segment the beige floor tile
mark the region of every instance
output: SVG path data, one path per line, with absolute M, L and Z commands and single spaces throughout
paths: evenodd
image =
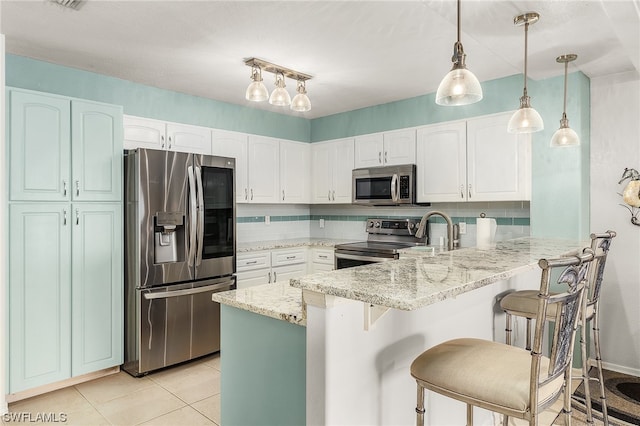
M 96 408 L 107 420 L 113 424 L 122 426 L 129 425 L 136 425 L 155 418 L 185 406 L 185 403 L 160 386 L 155 385 L 146 388 L 133 395 L 122 396 L 100 404 L 96 404 Z
M 75 386 L 76 388 L 90 403 L 95 404 L 103 403 L 119 397 L 133 394 L 141 391 L 150 386 L 155 384 L 145 377 L 135 378 L 123 371 L 116 374 L 112 375 L 80 384 Z
M 67 413 L 67 421 L 63 424 L 70 425 L 84 426 L 86 425 L 97 426 L 101 426 L 110 425 L 111 423 L 94 408 L 92 407 L 90 408 L 74 412 Z
M 203 363 L 208 366 L 216 369 L 221 372 L 220 365 L 220 358 L 219 354 L 217 354 L 204 359 Z
M 73 387 L 69 387 L 9 404 L 9 411 L 14 412 L 45 413 L 51 412 L 56 413 L 62 412 L 67 413 L 79 411 L 86 409 L 91 408 L 91 404 L 84 398 L 82 394 Z
M 220 420 L 221 402 L 220 393 L 210 397 L 192 404 L 191 406 L 207 417 L 218 425 L 220 425 Z
M 220 392 L 220 372 L 217 370 L 200 363 L 201 364 L 191 364 L 177 368 L 165 370 L 146 376 L 151 380 L 164 388 L 189 404 L 205 399 Z
M 186 406 L 182 408 L 171 412 L 143 423 L 143 425 L 165 426 L 212 426 L 216 424 L 197 411 L 189 406 Z

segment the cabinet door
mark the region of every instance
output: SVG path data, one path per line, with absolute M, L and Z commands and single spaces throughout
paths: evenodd
M 238 290 L 240 290 L 255 286 L 260 285 L 266 284 L 270 282 L 270 268 L 261 269 L 251 270 L 244 272 L 237 272 L 236 276 L 237 280 L 236 284 Z
M 530 159 L 527 138 L 518 139 L 518 135 L 507 133 L 506 124 L 512 113 L 508 113 L 467 120 L 467 173 L 469 201 L 497 201 L 530 200 Z
M 381 166 L 385 164 L 384 153 L 384 149 L 383 134 L 379 133 L 377 134 L 365 135 L 356 137 L 354 145 L 354 168 L 360 168 Z
M 9 230 L 9 340 L 8 344 L 9 358 L 9 392 L 13 393 L 49 383 L 69 378 L 71 374 L 71 283 L 70 267 L 71 245 L 71 215 L 68 203 L 26 203 L 10 205 Z
M 211 154 L 211 130 L 207 128 L 197 126 L 185 125 L 173 123 L 167 123 L 167 150 L 209 155 Z
M 332 202 L 350 204 L 352 201 L 352 171 L 354 167 L 354 139 L 344 139 L 339 141 L 333 142 L 334 146 L 334 152 L 332 172 L 333 179 Z
M 120 203 L 88 204 L 75 203 L 72 207 L 73 211 L 72 218 L 72 346 L 72 375 L 75 376 L 123 364 L 123 303 L 122 210 Z
M 308 204 L 310 200 L 310 144 L 306 143 L 285 141 L 280 141 L 280 184 L 281 188 L 280 201 L 284 203 L 301 203 Z
M 279 141 L 271 138 L 249 136 L 248 145 L 248 170 L 249 192 L 249 202 L 258 203 L 279 203 Z
M 288 283 L 289 279 L 296 278 L 303 276 L 307 274 L 307 266 L 305 262 L 301 264 L 290 265 L 286 266 L 272 267 L 271 274 L 271 283 L 280 283 L 284 282 Z
M 247 165 L 248 155 L 248 136 L 242 133 L 228 132 L 214 130 L 212 133 L 212 154 L 236 159 L 235 180 L 236 178 L 236 202 L 241 203 L 245 203 L 249 201 L 248 179 L 248 169 Z
M 416 160 L 416 129 L 410 129 L 394 132 L 384 133 L 384 149 L 382 157 L 385 165 L 392 165 L 415 164 Z
M 312 203 L 317 204 L 326 204 L 331 202 L 331 192 L 333 188 L 333 159 L 335 151 L 335 146 L 332 142 L 312 143 L 311 150 L 311 164 L 312 180 L 311 184 L 312 188 Z
M 417 134 L 417 160 L 416 164 L 417 174 L 417 202 L 453 202 L 467 200 L 466 187 L 466 123 L 462 121 L 430 126 L 418 129 Z
M 123 140 L 122 108 L 117 106 L 79 101 L 73 101 L 71 107 L 72 115 L 71 119 L 72 127 L 72 199 L 78 201 L 118 201 L 122 200 Z
M 69 199 L 70 190 L 70 101 L 63 98 L 13 90 L 8 93 L 10 98 L 9 121 L 10 177 L 10 200 L 20 200 L 64 201 Z
M 156 120 L 129 116 L 123 116 L 124 139 L 123 146 L 126 149 L 144 148 L 153 149 L 166 149 L 166 142 L 165 138 L 166 132 L 166 126 L 164 122 Z

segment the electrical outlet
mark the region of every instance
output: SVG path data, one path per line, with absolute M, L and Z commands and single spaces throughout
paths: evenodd
M 319 218 L 319 226 L 321 229 L 325 227 L 325 220 L 321 218 L 320 220 Z
M 459 231 L 460 235 L 466 234 L 467 231 L 466 226 L 467 224 L 464 222 L 459 222 Z
M 264 219 L 265 221 L 265 225 L 270 225 L 270 216 L 266 215 L 265 215 Z

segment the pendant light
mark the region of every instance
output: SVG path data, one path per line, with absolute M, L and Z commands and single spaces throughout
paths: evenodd
M 483 94 L 481 86 L 475 75 L 470 71 L 466 69 L 465 58 L 466 58 L 461 41 L 460 10 L 460 0 L 457 0 L 457 40 L 455 44 L 452 58 L 453 66 L 449 73 L 444 77 L 439 86 L 436 93 L 436 104 L 441 105 L 456 106 L 472 104 L 479 101 L 483 98 Z
M 291 104 L 291 100 L 290 96 L 286 90 L 285 85 L 284 74 L 281 72 L 276 72 L 276 78 L 275 83 L 276 87 L 271 94 L 269 98 L 269 103 L 275 106 L 287 106 Z
M 246 91 L 245 98 L 250 101 L 259 102 L 267 100 L 269 98 L 269 94 L 267 89 L 262 81 L 263 81 L 261 74 L 261 68 L 258 66 L 252 66 L 252 72 L 251 76 L 252 82 L 248 87 Z
M 564 90 L 563 113 L 560 122 L 560 128 L 556 131 L 552 137 L 551 142 L 551 147 L 572 146 L 579 145 L 580 141 L 579 137 L 575 131 L 569 127 L 568 120 L 566 114 L 567 88 L 567 79 L 568 63 L 577 59 L 577 54 L 567 54 L 566 55 L 562 55 L 556 58 L 556 62 L 560 63 L 564 63 Z
M 523 95 L 520 99 L 520 107 L 513 115 L 509 121 L 508 126 L 508 132 L 513 133 L 531 133 L 540 131 L 544 129 L 544 123 L 539 113 L 530 106 L 530 98 L 527 92 L 527 47 L 528 27 L 539 20 L 539 14 L 535 12 L 530 12 L 514 17 L 514 23 L 517 26 L 524 25 L 525 38 L 524 61 L 524 86 Z
M 292 100 L 290 108 L 295 111 L 301 112 L 305 112 L 311 110 L 311 103 L 306 93 L 306 85 L 304 80 L 298 80 L 297 85 L 297 93 Z

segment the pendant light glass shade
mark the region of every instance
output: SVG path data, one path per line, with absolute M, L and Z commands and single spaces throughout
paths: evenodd
M 578 134 L 570 128 L 566 114 L 567 84 L 567 75 L 568 63 L 577 59 L 577 55 L 573 54 L 568 54 L 557 57 L 556 60 L 559 63 L 564 63 L 565 67 L 564 74 L 564 88 L 563 111 L 562 117 L 560 121 L 560 128 L 556 131 L 552 137 L 551 142 L 551 147 L 575 146 L 580 144 L 580 140 Z
M 276 76 L 276 81 L 275 83 L 276 87 L 271 94 L 269 98 L 269 103 L 275 106 L 287 106 L 291 104 L 291 99 L 288 93 L 285 88 L 284 75 L 279 73 Z
M 252 73 L 251 78 L 253 81 L 248 87 L 246 91 L 245 98 L 250 101 L 259 102 L 267 100 L 269 96 L 268 90 L 262 81 L 261 70 L 259 67 L 252 67 Z
M 294 111 L 303 112 L 309 111 L 311 108 L 311 103 L 306 93 L 306 87 L 304 81 L 298 81 L 297 86 L 297 93 L 292 100 L 290 108 Z
M 483 94 L 481 86 L 475 75 L 470 71 L 466 69 L 465 58 L 466 58 L 460 38 L 460 0 L 457 0 L 457 40 L 454 46 L 454 50 L 452 58 L 453 66 L 450 72 L 444 77 L 439 86 L 436 93 L 436 104 L 448 106 L 456 106 L 472 104 L 479 101 L 483 98 Z
M 525 29 L 524 70 L 524 84 L 523 95 L 520 99 L 520 107 L 513 115 L 509 121 L 508 126 L 508 132 L 513 133 L 532 133 L 540 131 L 544 129 L 544 123 L 539 113 L 530 106 L 530 98 L 527 92 L 527 69 L 528 29 L 529 25 L 537 22 L 539 18 L 539 14 L 535 12 L 530 12 L 514 17 L 514 25 L 524 25 Z

